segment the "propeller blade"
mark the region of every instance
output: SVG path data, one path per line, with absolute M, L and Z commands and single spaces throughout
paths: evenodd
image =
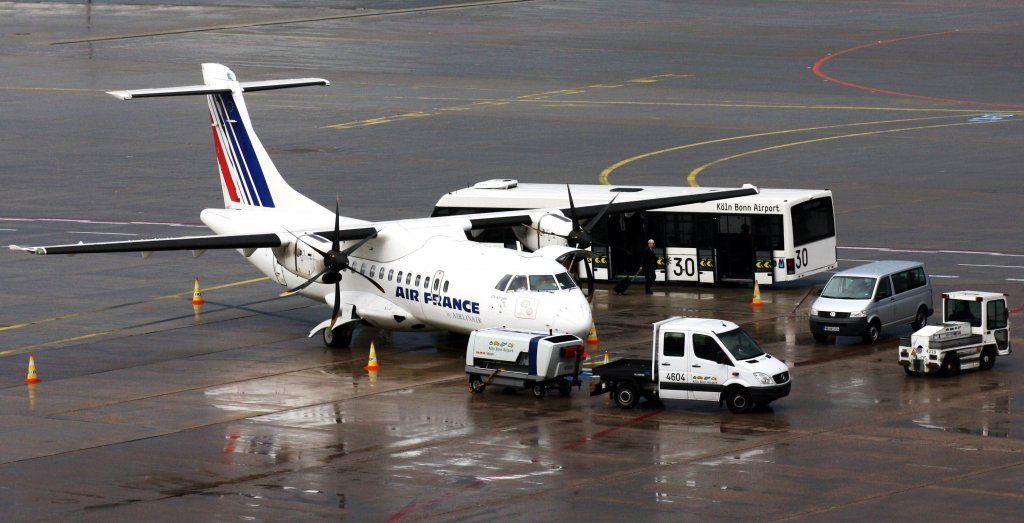
M 357 275 L 364 278 L 376 287 L 381 293 L 386 293 L 382 286 L 377 283 L 373 278 L 355 270 L 356 269 L 348 268 L 348 270 Z
M 347 256 L 357 250 L 368 241 L 376 237 L 378 235 L 375 233 L 362 239 L 355 244 L 347 248 L 343 251 L 340 253 Z
M 332 313 L 331 322 L 329 328 L 333 330 L 337 320 L 340 309 L 340 280 L 335 282 L 335 288 L 334 301 Z
M 336 195 L 336 208 L 335 219 L 334 234 L 332 242 L 332 251 L 338 251 L 340 247 L 339 245 L 340 229 L 340 196 Z
M 597 215 L 592 218 L 583 228 L 583 230 L 589 233 L 593 228 L 607 212 L 619 194 L 620 193 L 616 193 L 613 197 L 600 211 Z
M 586 294 L 586 298 L 588 303 L 592 303 L 593 298 L 595 293 L 594 276 L 592 266 L 593 260 L 587 257 L 584 261 L 585 266 L 588 280 L 588 291 Z
M 330 270 L 325 268 L 324 270 L 309 279 L 300 285 L 294 288 L 288 290 L 281 294 L 281 296 L 288 296 L 293 294 L 307 287 L 318 280 L 322 276 Z
M 571 213 L 572 214 L 571 218 L 573 226 L 573 230 L 576 231 L 580 230 L 580 226 L 575 207 L 569 184 L 566 184 Z

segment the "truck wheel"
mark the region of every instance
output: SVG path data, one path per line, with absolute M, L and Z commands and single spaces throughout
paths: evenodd
M 986 346 L 981 352 L 979 362 L 979 370 L 989 370 L 993 368 L 996 358 L 996 352 L 994 347 L 990 346 Z
M 868 324 L 866 332 L 863 334 L 862 338 L 865 343 L 876 343 L 880 338 L 881 327 L 878 320 L 873 320 Z
M 960 370 L 960 365 L 958 356 L 954 353 L 951 353 L 946 355 L 942 362 L 939 370 L 939 374 L 944 377 L 949 377 L 957 375 Z
M 639 403 L 639 397 L 637 388 L 633 383 L 625 382 L 618 386 L 614 394 L 614 400 L 617 406 L 624 409 L 632 409 Z
M 545 385 L 539 384 L 534 384 L 532 388 L 532 393 L 535 399 L 542 399 L 546 397 L 547 389 Z
M 812 335 L 815 341 L 819 343 L 827 343 L 829 335 L 826 333 L 821 333 L 813 332 Z
M 927 308 L 923 306 L 918 309 L 915 318 L 911 326 L 915 332 L 925 326 L 927 322 Z
M 471 375 L 469 379 L 470 389 L 473 393 L 479 394 L 483 392 L 486 387 L 483 382 L 483 381 L 479 375 Z
M 753 406 L 753 402 L 749 393 L 743 388 L 736 388 L 732 389 L 727 393 L 725 401 L 730 411 L 737 414 L 742 414 L 750 411 Z
M 325 345 L 332 348 L 346 348 L 350 345 L 354 329 L 354 324 L 350 323 L 345 325 L 340 326 L 333 329 L 327 328 L 322 329 L 322 335 Z

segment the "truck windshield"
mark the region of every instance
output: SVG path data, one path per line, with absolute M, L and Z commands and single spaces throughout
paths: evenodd
M 751 337 L 746 332 L 738 328 L 727 332 L 718 334 L 718 338 L 726 349 L 731 353 L 735 360 L 740 361 L 755 358 L 765 354 Z
M 875 278 L 864 277 L 836 276 L 831 278 L 823 290 L 821 296 L 826 298 L 847 299 L 871 299 L 874 290 Z

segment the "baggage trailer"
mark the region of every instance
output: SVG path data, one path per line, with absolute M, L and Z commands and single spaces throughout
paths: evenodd
M 591 390 L 591 396 L 609 393 L 617 406 L 626 409 L 636 407 L 641 396 L 650 401 L 661 399 L 682 399 L 723 403 L 734 413 L 746 413 L 756 405 L 763 406 L 788 395 L 792 384 L 788 367 L 784 363 L 761 350 L 753 339 L 734 323 L 715 319 L 673 317 L 653 324 L 652 357 L 621 359 L 593 368 L 593 374 L 601 379 Z
M 524 331 L 494 328 L 472 331 L 467 345 L 465 370 L 468 375 L 470 390 L 475 393 L 481 393 L 490 385 L 529 389 L 535 398 L 544 398 L 549 388 L 557 388 L 563 396 L 569 396 L 573 385 L 580 385 L 581 360 L 584 353 L 584 341 L 574 335 Z
M 989 370 L 995 365 L 996 357 L 1009 355 L 1011 351 L 1009 336 L 1009 314 L 1006 295 L 1001 293 L 969 291 L 943 293 L 943 324 L 924 326 L 908 337 L 901 337 L 898 352 L 898 362 L 909 375 L 936 373 L 944 377 L 953 376 L 964 370 L 972 369 Z

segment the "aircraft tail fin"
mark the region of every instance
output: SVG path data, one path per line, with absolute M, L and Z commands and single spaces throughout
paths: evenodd
M 230 68 L 214 63 L 203 63 L 204 85 L 116 91 L 109 92 L 112 96 L 124 100 L 152 97 L 205 95 L 208 101 L 213 138 L 225 204 L 225 208 L 286 208 L 313 203 L 289 186 L 279 172 L 254 131 L 242 93 L 304 86 L 329 85 L 329 81 L 318 78 L 308 78 L 247 82 L 238 82 Z

